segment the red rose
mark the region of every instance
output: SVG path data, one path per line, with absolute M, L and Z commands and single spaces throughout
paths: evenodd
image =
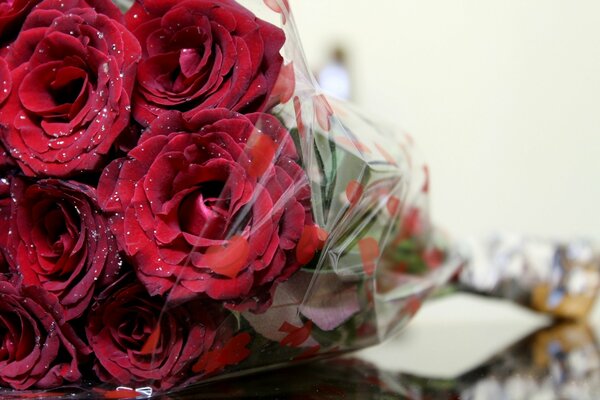
M 306 175 L 298 163 L 298 157 L 292 138 L 275 117 L 261 113 L 245 116 L 223 109 L 201 111 L 187 116 L 175 111 L 163 114 L 145 132 L 139 145 L 129 153 L 127 158 L 115 161 L 106 168 L 100 180 L 98 192 L 101 205 L 106 211 L 116 213 L 112 226 L 122 249 L 131 258 L 138 277 L 153 296 L 169 292 L 172 300 L 181 301 L 200 293 L 229 304 L 264 307 L 269 305 L 275 284 L 286 279 L 311 259 L 319 240 L 303 240 L 307 245 L 300 249 L 297 244 L 306 232 L 317 234 L 311 214 L 311 194 Z
M 122 18 L 119 10 L 108 0 L 46 0 L 35 7 L 25 19 L 21 32 L 5 56 L 11 82 L 8 97 L 0 108 L 0 123 L 4 129 L 2 140 L 26 175 L 64 177 L 101 169 L 108 153 L 116 140 L 129 124 L 130 95 L 134 84 L 136 64 L 140 57 L 139 43 L 118 20 Z
M 0 3 L 0 46 L 4 46 L 8 44 L 16 37 L 27 14 L 40 0 L 2 0 Z M 0 55 L 3 53 L 4 49 L 0 49 Z
M 14 201 L 10 221 L 10 230 L 7 249 L 7 258 L 13 269 L 22 276 L 24 284 L 42 287 L 57 297 L 64 310 L 64 319 L 69 320 L 80 317 L 84 313 L 97 289 L 107 285 L 116 280 L 120 265 L 116 242 L 110 231 L 107 222 L 97 207 L 94 190 L 83 184 L 48 179 L 29 185 L 22 179 L 14 178 L 12 185 L 12 197 Z
M 166 109 L 192 113 L 202 109 L 221 107 L 244 113 L 264 110 L 279 73 L 283 60 L 279 52 L 286 40 L 282 30 L 258 18 L 251 12 L 233 0 L 138 0 L 126 15 L 127 25 L 140 41 L 143 51 L 143 59 L 139 66 L 137 84 L 134 95 L 134 118 L 145 127 Z
M 89 349 L 76 335 L 73 329 L 62 319 L 61 308 L 55 299 L 39 287 L 26 287 L 19 289 L 6 281 L 0 281 L 0 353 L 0 385 L 22 390 L 32 387 L 43 388 L 55 387 L 67 382 L 77 382 L 81 376 L 78 365 L 82 355 L 89 354 Z
M 120 288 L 113 294 L 95 304 L 88 318 L 86 330 L 89 342 L 97 359 L 95 370 L 98 377 L 106 383 L 135 386 L 150 385 L 162 390 L 168 389 L 188 378 L 191 372 L 191 368 L 200 356 L 212 348 L 215 338 L 215 331 L 223 318 L 214 315 L 214 310 L 198 302 L 194 302 L 164 310 L 165 303 L 159 298 L 151 298 L 141 284 L 136 282 Z

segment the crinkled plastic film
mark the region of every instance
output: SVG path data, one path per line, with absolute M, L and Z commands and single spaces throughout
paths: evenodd
M 0 111 L 8 157 L 2 182 L 2 211 L 9 229 L 4 250 L 7 278 L 0 283 L 0 296 L 49 304 L 44 311 L 25 305 L 24 311 L 39 329 L 31 339 L 10 336 L 12 306 L 0 308 L 0 369 L 24 357 L 11 347 L 16 340 L 28 340 L 21 352 L 36 351 L 40 341 L 57 347 L 61 361 L 46 355 L 42 369 L 55 368 L 52 377 L 38 371 L 35 358 L 9 377 L 0 374 L 1 395 L 19 397 L 37 394 L 52 397 L 141 397 L 187 389 L 193 385 L 355 350 L 379 343 L 405 326 L 429 294 L 455 274 L 463 259 L 431 226 L 428 207 L 429 174 L 408 134 L 368 118 L 349 105 L 321 94 L 307 64 L 286 0 L 211 1 L 193 0 L 171 4 L 171 8 L 193 3 L 212 3 L 243 8 L 274 25 L 258 47 L 253 33 L 236 42 L 239 61 L 256 55 L 242 46 L 267 52 L 278 31 L 285 35 L 277 77 L 268 97 L 260 97 L 262 83 L 255 80 L 229 109 L 210 97 L 203 110 L 188 105 L 170 107 L 158 101 L 151 88 L 139 95 L 148 74 L 166 67 L 170 61 L 141 66 L 159 37 L 145 31 L 137 77 L 132 114 L 132 121 L 108 154 L 100 158 L 101 169 L 62 174 L 61 167 L 32 164 L 11 146 L 21 115 Z M 179 74 L 194 73 L 185 69 L 203 54 L 182 45 L 178 49 Z M 99 263 L 87 260 L 92 252 L 103 259 L 100 273 L 64 277 Z M 83 257 L 72 271 L 65 257 L 45 257 L 70 247 L 70 257 Z M 199 27 L 172 40 L 204 40 Z M 50 250 L 39 244 L 44 234 L 63 244 Z M 225 28 L 234 22 L 217 12 L 216 17 Z M 48 199 L 59 205 L 38 216 Z M 72 208 L 76 218 L 57 223 L 54 218 L 65 218 Z M 35 321 L 46 313 L 54 319 L 50 324 Z M 160 1 L 138 2 L 141 11 Z M 274 72 L 267 68 L 263 78 L 266 85 Z M 227 36 L 212 24 L 214 37 Z M 59 279 L 51 273 L 62 262 Z M 130 11 L 131 23 L 142 16 Z M 230 62 L 219 52 L 221 66 Z M 230 72 L 239 79 L 245 79 L 241 72 Z M 171 89 L 187 82 L 175 80 Z M 44 230 L 35 228 L 44 220 Z

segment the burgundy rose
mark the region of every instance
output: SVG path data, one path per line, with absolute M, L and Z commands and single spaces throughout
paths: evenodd
M 127 25 L 139 40 L 143 50 L 143 59 L 139 66 L 133 106 L 134 118 L 145 127 L 165 110 L 176 110 L 193 113 L 202 109 L 221 107 L 244 113 L 264 111 L 280 71 L 283 59 L 279 53 L 286 38 L 282 30 L 256 17 L 253 13 L 232 0 L 138 0 L 126 15 Z
M 77 382 L 81 376 L 78 366 L 82 356 L 89 354 L 89 349 L 76 335 L 71 327 L 65 322 L 55 298 L 38 287 L 28 287 L 18 288 L 8 281 L 0 281 L 0 386 L 6 386 L 21 390 L 32 387 L 43 388 L 52 388 L 67 382 Z
M 165 310 L 163 299 L 156 297 L 152 299 L 141 284 L 136 282 L 121 287 L 113 294 L 95 304 L 88 318 L 86 330 L 89 342 L 97 359 L 95 369 L 97 376 L 106 383 L 135 386 L 150 385 L 163 390 L 170 388 L 188 378 L 193 364 L 205 353 L 211 349 L 215 340 L 216 330 L 223 317 L 216 316 L 213 309 L 197 301 Z
M 16 37 L 27 14 L 40 0 L 0 0 L 0 46 L 4 46 L 8 44 Z M 4 51 L 4 49 L 0 49 L 0 56 Z
M 10 221 L 10 234 L 8 239 L 7 254 L 9 263 L 22 277 L 24 284 L 42 287 L 57 297 L 64 310 L 64 319 L 69 320 L 82 316 L 96 291 L 116 280 L 120 265 L 116 242 L 110 231 L 106 220 L 97 207 L 94 190 L 83 184 L 48 179 L 29 185 L 23 180 L 15 178 L 12 185 L 12 197 L 14 201 Z
M 135 79 L 135 71 L 140 55 L 139 44 L 135 38 L 119 21 L 122 17 L 119 10 L 108 0 L 45 0 L 34 8 L 25 19 L 21 32 L 5 56 L 11 85 L 8 97 L 0 108 L 0 123 L 3 127 L 2 140 L 26 175 L 64 177 L 101 169 L 107 155 L 120 134 L 129 126 L 130 98 Z M 0 74 L 6 78 L 6 68 L 0 67 Z
M 298 163 L 298 156 L 290 135 L 274 116 L 259 113 L 246 116 L 222 109 L 200 111 L 190 117 L 175 111 L 163 114 L 146 131 L 139 145 L 131 151 L 126 159 L 117 160 L 108 166 L 101 177 L 98 192 L 101 205 L 106 211 L 116 213 L 112 226 L 122 249 L 131 259 L 138 276 L 151 295 L 161 295 L 169 292 L 173 300 L 184 300 L 200 293 L 233 304 L 263 308 L 269 305 L 274 285 L 286 279 L 311 259 L 318 243 L 305 236 L 317 235 L 311 212 L 311 194 L 306 175 Z

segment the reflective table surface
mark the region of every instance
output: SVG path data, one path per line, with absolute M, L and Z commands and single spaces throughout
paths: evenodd
M 437 300 L 427 306 L 407 330 L 392 340 L 377 347 L 354 354 L 209 384 L 169 396 L 172 399 L 446 399 L 600 399 L 600 355 L 593 323 L 581 323 L 556 321 L 506 302 L 461 294 L 449 299 Z

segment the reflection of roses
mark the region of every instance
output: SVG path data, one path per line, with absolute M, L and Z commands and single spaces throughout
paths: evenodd
M 162 311 L 165 303 L 158 297 L 149 297 L 144 287 L 138 283 L 132 283 L 121 288 L 94 306 L 87 323 L 87 337 L 97 358 L 95 369 L 97 374 L 102 381 L 117 384 L 142 385 L 149 384 L 161 389 L 167 389 L 188 378 L 192 367 L 199 357 L 211 349 L 215 338 L 215 330 L 220 320 L 210 308 L 196 301 Z
M 183 300 L 195 294 L 204 294 L 212 298 L 238 304 L 268 306 L 274 284 L 286 279 L 312 258 L 318 244 L 317 233 L 312 218 L 310 203 L 310 190 L 305 173 L 297 163 L 298 157 L 291 137 L 275 117 L 265 114 L 242 115 L 223 109 L 201 111 L 188 118 L 178 112 L 165 113 L 153 123 L 126 159 L 118 160 L 109 165 L 100 179 L 99 198 L 104 210 L 118 214 L 114 219 L 113 229 L 123 250 L 132 260 L 138 276 L 152 295 L 169 293 L 174 300 Z
M 9 96 L 0 108 L 0 125 L 4 127 L 2 140 L 26 175 L 66 177 L 83 172 L 98 170 L 116 139 L 128 125 L 131 92 L 134 84 L 136 64 L 140 56 L 140 47 L 135 38 L 118 20 L 122 19 L 121 13 L 110 1 L 90 0 L 45 0 L 34 8 L 25 19 L 20 34 L 5 55 L 6 65 L 0 65 L 0 75 L 6 77 L 6 68 L 11 72 L 9 78 L 0 80 L 0 84 L 7 83 L 0 91 Z
M 78 366 L 82 354 L 89 354 L 89 349 L 75 334 L 72 328 L 63 321 L 60 308 L 55 299 L 39 287 L 16 288 L 9 282 L 0 280 L 0 351 L 0 385 L 8 386 L 20 390 L 32 387 L 45 388 L 55 387 L 65 382 L 76 382 L 81 376 Z
M 204 0 L 138 0 L 126 15 L 128 26 L 140 41 L 143 51 L 143 60 L 140 64 L 134 100 L 134 116 L 142 125 L 147 125 L 165 110 L 196 111 L 202 109 L 222 107 L 245 113 L 264 110 L 281 68 L 282 58 L 279 52 L 285 40 L 283 30 L 257 18 L 249 11 L 233 0 L 208 1 Z
M 106 285 L 115 280 L 119 267 L 119 258 L 115 241 L 104 218 L 100 213 L 95 201 L 95 193 L 92 189 L 82 184 L 63 182 L 55 180 L 44 180 L 28 186 L 22 179 L 13 179 L 12 196 L 15 201 L 10 221 L 10 231 L 7 249 L 9 261 L 21 275 L 24 283 L 30 285 L 41 286 L 58 298 L 64 309 L 64 318 L 68 320 L 81 316 L 89 304 L 97 287 Z

